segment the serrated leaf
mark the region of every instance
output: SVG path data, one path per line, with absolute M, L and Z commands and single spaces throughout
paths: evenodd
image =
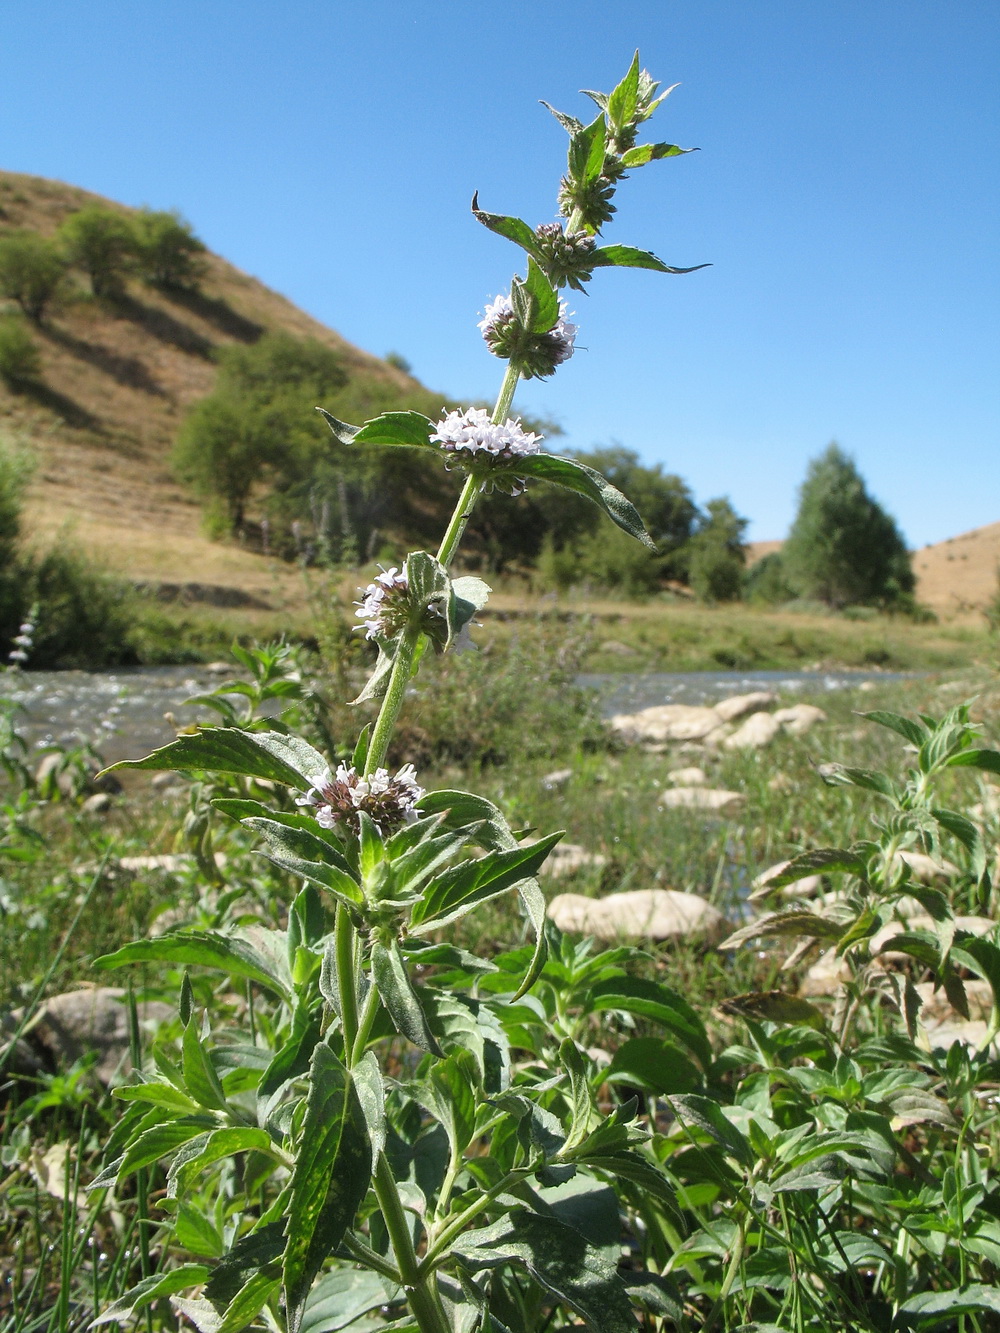
M 628 1085 L 661 1095 L 691 1092 L 699 1086 L 702 1076 L 693 1062 L 674 1044 L 657 1037 L 635 1037 L 619 1045 L 609 1066 L 599 1071 L 596 1077 L 603 1081 Z
M 274 962 L 237 934 L 224 935 L 218 932 L 187 930 L 157 938 L 136 941 L 110 954 L 96 959 L 92 965 L 99 970 L 107 970 L 134 963 L 165 962 L 187 966 L 198 965 L 219 969 L 231 975 L 256 982 L 268 989 L 287 997 L 291 990 L 287 970 L 283 973 L 276 969 Z
M 580 1315 L 595 1333 L 636 1333 L 637 1325 L 624 1287 L 618 1276 L 615 1265 L 588 1243 L 582 1234 L 554 1217 L 541 1216 L 520 1208 L 490 1226 L 463 1233 L 454 1243 L 453 1252 L 462 1264 L 473 1272 L 500 1267 L 512 1262 L 524 1268 L 544 1288 Z
M 747 1138 L 724 1114 L 718 1103 L 706 1097 L 685 1094 L 671 1098 L 671 1104 L 684 1120 L 704 1131 L 728 1153 L 744 1167 L 752 1166 L 756 1160 L 756 1155 Z
M 652 550 L 656 550 L 655 544 L 646 532 L 639 514 L 630 501 L 598 472 L 576 460 L 543 453 L 517 458 L 517 474 L 546 481 L 584 496 L 601 508 L 616 525 Z
M 353 1221 L 370 1185 L 372 1160 L 370 1142 L 365 1118 L 349 1072 L 324 1042 L 314 1052 L 302 1132 L 291 1180 L 286 1226 L 287 1241 L 283 1261 L 283 1274 L 290 1333 L 297 1333 L 312 1282 L 329 1253 L 336 1247 Z
M 859 716 L 895 732 L 919 749 L 928 740 L 928 732 L 926 727 L 918 721 L 893 712 L 882 710 L 874 710 L 860 713 Z
M 757 1022 L 763 1021 L 795 1024 L 821 1028 L 825 1026 L 825 1020 L 821 1012 L 807 1000 L 775 990 L 761 992 L 753 992 L 726 999 L 719 1004 L 722 1012 Z
M 319 409 L 334 433 L 343 443 L 436 448 L 429 438 L 435 426 L 428 418 L 415 411 L 390 411 L 382 413 L 358 428 L 344 426 L 323 409 Z
M 598 116 L 591 123 L 572 134 L 568 152 L 568 164 L 570 176 L 583 185 L 595 180 L 602 174 L 606 152 L 606 139 L 607 129 L 603 114 Z
M 686 154 L 700 150 L 693 148 L 682 148 L 676 145 L 664 142 L 639 145 L 628 150 L 622 155 L 621 164 L 626 169 L 638 168 L 647 164 L 652 161 Z M 692 271 L 690 270 L 673 270 L 677 271 Z
M 270 1137 L 265 1130 L 251 1126 L 228 1126 L 210 1131 L 188 1142 L 176 1155 L 167 1173 L 167 1198 L 183 1198 L 198 1175 L 214 1164 L 243 1152 L 268 1152 L 272 1146 Z
M 350 873 L 347 861 L 324 841 L 309 830 L 290 828 L 272 820 L 252 817 L 243 820 L 245 826 L 262 836 L 268 848 L 264 854 L 272 863 L 309 882 L 327 890 L 338 900 L 350 906 L 361 906 L 365 900 L 361 887 Z
M 543 271 L 533 257 L 528 256 L 527 277 L 523 285 L 531 301 L 531 315 L 527 325 L 530 331 L 537 334 L 548 332 L 555 324 L 559 315 L 559 299 L 556 291 Z
M 938 1291 L 923 1292 L 904 1301 L 899 1308 L 894 1324 L 896 1328 L 906 1328 L 923 1331 L 943 1326 L 953 1326 L 959 1315 L 986 1311 L 1000 1314 L 1000 1288 L 981 1284 L 971 1284 L 966 1286 Z
M 360 429 L 356 427 L 343 422 L 321 407 L 315 408 L 323 417 L 337 440 L 341 443 L 347 445 L 352 444 Z
M 485 856 L 445 870 L 426 887 L 421 898 L 414 906 L 411 916 L 411 933 L 421 934 L 448 923 L 468 911 L 473 906 L 507 891 L 525 879 L 533 878 L 550 851 L 563 836 L 561 831 L 527 845 L 514 847 L 505 851 L 493 851 Z
M 562 126 L 571 136 L 583 129 L 583 123 L 578 119 L 566 113 L 562 113 L 553 107 L 547 102 L 540 99 L 540 104 L 550 111 L 550 112 L 559 122 Z
M 373 980 L 382 1001 L 398 1032 L 419 1047 L 437 1056 L 441 1056 L 442 1052 L 428 1025 L 425 1013 L 411 979 L 397 941 L 393 939 L 388 945 L 378 942 L 372 946 L 371 959 Z
M 677 267 L 668 265 L 650 252 L 624 245 L 612 245 L 598 248 L 591 257 L 592 267 L 618 266 L 643 269 L 675 275 L 690 273 L 711 266 L 709 262 L 689 267 Z
M 805 936 L 822 939 L 839 939 L 844 931 L 844 924 L 824 917 L 804 909 L 791 908 L 783 911 L 766 914 L 736 931 L 719 945 L 719 949 L 732 949 L 758 937 L 786 936 Z
M 849 849 L 828 849 L 824 848 L 814 850 L 801 854 L 790 860 L 787 866 L 778 874 L 767 879 L 767 890 L 777 889 L 818 873 L 843 872 L 863 877 L 866 870 L 865 862 Z
M 185 1264 L 164 1273 L 153 1274 L 144 1279 L 104 1310 L 101 1314 L 91 1321 L 90 1328 L 112 1322 L 124 1322 L 139 1310 L 162 1297 L 200 1284 L 206 1280 L 211 1270 L 202 1264 Z
M 481 210 L 478 205 L 478 191 L 472 199 L 472 211 L 475 218 L 490 230 L 509 239 L 522 248 L 530 255 L 537 259 L 539 255 L 536 234 L 527 223 L 518 218 L 490 213 Z
M 174 1222 L 173 1233 L 178 1243 L 191 1254 L 217 1258 L 223 1253 L 224 1247 L 221 1235 L 208 1217 L 198 1209 L 186 1203 L 181 1203 Z
M 973 767 L 993 773 L 1000 773 L 1000 752 L 984 748 L 963 749 L 946 761 L 948 767 Z
M 233 773 L 272 781 L 304 791 L 308 790 L 327 769 L 327 762 L 323 756 L 300 738 L 278 732 L 252 732 L 233 727 L 203 727 L 196 732 L 179 736 L 176 740 L 140 760 L 123 760 L 104 771 L 122 768 L 146 770 L 186 770 Z
M 639 81 L 639 52 L 636 51 L 628 71 L 624 77 L 609 95 L 607 99 L 607 115 L 610 123 L 616 130 L 620 130 L 631 124 L 636 115 Z

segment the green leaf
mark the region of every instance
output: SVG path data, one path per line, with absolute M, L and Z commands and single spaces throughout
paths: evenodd
M 705 1097 L 692 1095 L 679 1095 L 671 1099 L 673 1106 L 684 1120 L 704 1131 L 728 1153 L 744 1167 L 754 1166 L 756 1155 L 749 1141 L 735 1125 L 726 1117 L 718 1103 Z
M 628 150 L 621 156 L 621 165 L 627 169 L 637 168 L 645 165 L 652 161 L 686 154 L 700 150 L 682 148 L 676 145 L 664 142 L 639 145 Z M 691 270 L 671 270 L 675 272 L 693 271 Z
M 428 418 L 415 411 L 388 411 L 365 423 L 354 437 L 354 443 L 362 443 L 428 448 L 437 449 L 430 439 L 435 426 Z
M 621 976 L 608 978 L 597 983 L 590 992 L 590 1007 L 593 1012 L 611 1009 L 626 1012 L 654 1020 L 679 1039 L 696 1057 L 705 1069 L 713 1062 L 712 1049 L 702 1020 L 686 1001 L 673 990 L 649 978 Z
M 169 1083 L 159 1080 L 152 1080 L 118 1087 L 111 1089 L 111 1095 L 119 1100 L 144 1102 L 177 1112 L 182 1115 L 198 1112 L 198 1105 L 183 1092 Z
M 595 1076 L 603 1081 L 630 1086 L 660 1095 L 691 1092 L 701 1083 L 701 1075 L 690 1059 L 674 1044 L 656 1037 L 636 1037 L 625 1042 L 618 1048 L 610 1065 Z
M 349 1073 L 324 1042 L 314 1051 L 302 1133 L 290 1184 L 283 1275 L 290 1333 L 297 1333 L 312 1282 L 328 1255 L 338 1244 L 352 1223 L 370 1185 L 372 1161 L 369 1137 L 364 1115 Z
M 246 826 L 263 837 L 269 849 L 264 855 L 275 865 L 327 890 L 339 901 L 345 902 L 349 906 L 363 905 L 364 897 L 361 887 L 350 873 L 347 861 L 324 840 L 309 830 L 290 828 L 273 820 L 252 817 L 242 820 Z
M 252 1324 L 280 1285 L 280 1279 L 262 1271 L 252 1275 L 244 1286 L 236 1294 L 226 1308 L 214 1333 L 240 1333 Z
M 459 1158 L 472 1140 L 476 1121 L 476 1102 L 475 1091 L 479 1078 L 473 1055 L 468 1050 L 458 1050 L 431 1068 L 429 1077 L 418 1091 L 430 1111 L 444 1125 L 455 1159 Z
M 182 1202 L 179 1206 L 173 1228 L 176 1241 L 192 1254 L 216 1258 L 220 1257 L 224 1250 L 222 1237 L 210 1219 L 195 1207 Z
M 280 1280 L 280 1260 L 285 1247 L 282 1222 L 271 1222 L 241 1236 L 213 1269 L 205 1288 L 205 1295 L 220 1311 L 226 1309 L 257 1275 L 262 1275 L 269 1281 Z
M 688 267 L 679 267 L 669 266 L 650 252 L 624 245 L 612 245 L 598 248 L 591 257 L 593 267 L 619 266 L 644 269 L 669 274 L 687 274 L 712 265 L 708 263 Z
M 315 409 L 323 416 L 336 439 L 341 443 L 347 445 L 351 445 L 361 428 L 342 422 L 320 406 Z
M 499 808 L 485 798 L 469 793 L 451 790 L 443 790 L 426 794 L 417 805 L 422 813 L 442 815 L 444 828 L 475 828 L 470 833 L 470 839 L 488 850 L 510 850 L 519 846 Z M 531 961 L 512 1000 L 517 1000 L 528 991 L 541 974 L 547 958 L 545 898 L 536 879 L 530 878 L 519 882 L 516 887 L 525 913 L 534 930 L 535 942 Z
M 824 848 L 807 852 L 793 858 L 780 873 L 768 879 L 766 886 L 767 890 L 778 889 L 799 880 L 818 873 L 843 872 L 865 877 L 866 866 L 863 860 L 850 850 L 844 849 L 828 849 Z
M 472 202 L 472 211 L 475 218 L 490 230 L 509 239 L 521 247 L 531 256 L 537 259 L 539 254 L 536 234 L 527 223 L 518 218 L 494 214 L 481 210 L 478 205 L 478 192 L 475 192 Z
M 582 1233 L 551 1216 L 542 1216 L 519 1209 L 489 1226 L 464 1233 L 454 1243 L 453 1252 L 462 1264 L 473 1272 L 501 1267 L 512 1262 L 521 1266 L 545 1289 L 580 1315 L 595 1333 L 636 1333 L 637 1325 L 624 1287 L 613 1263 L 586 1241 Z
M 719 945 L 719 949 L 731 949 L 759 937 L 786 936 L 805 936 L 815 938 L 839 939 L 844 932 L 844 923 L 834 921 L 804 909 L 792 908 L 783 911 L 766 914 L 735 932 Z
M 559 122 L 562 126 L 571 136 L 583 129 L 583 123 L 576 118 L 566 113 L 562 113 L 553 107 L 546 101 L 540 99 L 540 104 L 547 108 Z
M 570 176 L 582 184 L 596 180 L 602 173 L 606 154 L 606 138 L 607 128 L 603 115 L 598 115 L 595 120 L 572 135 L 568 152 L 568 164 Z
M 506 851 L 494 851 L 481 858 L 445 870 L 427 886 L 421 899 L 414 907 L 411 918 L 411 933 L 421 934 L 448 923 L 469 910 L 476 904 L 499 895 L 525 879 L 533 876 L 564 833 L 558 832 L 526 846 L 518 846 Z
M 140 1133 L 127 1148 L 120 1162 L 113 1168 L 109 1168 L 109 1173 L 120 1182 L 136 1170 L 154 1163 L 176 1151 L 186 1142 L 200 1135 L 216 1123 L 212 1118 L 204 1115 L 182 1117 L 164 1124 L 152 1126 Z M 98 1182 L 103 1183 L 105 1176 L 103 1172 Z
M 720 1006 L 723 1012 L 756 1022 L 765 1021 L 779 1023 L 787 1023 L 821 1028 L 825 1026 L 825 1021 L 821 1012 L 808 1001 L 777 990 L 754 992 L 726 999 Z
M 275 967 L 275 962 L 259 950 L 246 938 L 235 932 L 227 935 L 217 932 L 186 930 L 157 938 L 136 941 L 110 954 L 96 959 L 92 966 L 100 970 L 108 970 L 132 963 L 164 962 L 187 966 L 198 965 L 219 969 L 233 976 L 253 981 L 287 998 L 291 990 L 287 970 L 281 972 Z
M 911 1297 L 901 1304 L 894 1323 L 895 1328 L 905 1328 L 923 1331 L 943 1326 L 953 1326 L 958 1316 L 984 1311 L 1000 1313 L 1000 1288 L 981 1284 L 971 1284 L 964 1287 L 941 1291 L 927 1292 Z
M 306 1302 L 299 1328 L 299 1333 L 337 1333 L 365 1314 L 384 1304 L 391 1304 L 402 1298 L 401 1289 L 381 1279 L 377 1274 L 355 1268 L 334 1268 L 315 1283 Z
M 210 1274 L 210 1269 L 200 1264 L 183 1264 L 164 1273 L 153 1274 L 144 1279 L 108 1307 L 90 1323 L 90 1328 L 113 1322 L 124 1322 L 139 1310 L 162 1297 L 203 1283 Z
M 270 1152 L 272 1145 L 270 1137 L 264 1129 L 251 1126 L 227 1126 L 209 1132 L 189 1141 L 176 1155 L 167 1173 L 167 1198 L 183 1198 L 199 1174 L 214 1164 L 242 1152 Z
M 614 129 L 620 131 L 632 123 L 636 115 L 639 81 L 639 52 L 636 51 L 632 62 L 626 75 L 609 95 L 607 101 L 607 117 Z
M 427 1023 L 427 1019 L 410 977 L 397 940 L 393 939 L 388 945 L 377 942 L 372 946 L 371 958 L 373 979 L 379 995 L 397 1030 L 415 1045 L 437 1056 L 441 1056 L 442 1052 Z
M 527 270 L 527 278 L 523 285 L 530 300 L 531 315 L 525 326 L 532 332 L 538 334 L 548 332 L 556 323 L 559 313 L 559 299 L 556 291 L 545 274 L 535 260 L 529 256 Z
M 121 761 L 105 771 L 127 767 L 144 770 L 189 770 L 233 773 L 272 781 L 305 791 L 328 769 L 327 760 L 302 739 L 278 732 L 252 732 L 233 727 L 204 727 L 193 733 L 179 736 L 176 740 L 140 760 Z
M 200 1106 L 213 1110 L 229 1111 L 228 1104 L 217 1073 L 200 1038 L 196 1024 L 192 1021 L 186 1025 L 182 1040 L 182 1069 L 184 1081 L 188 1091 Z
M 994 750 L 982 748 L 974 748 L 960 751 L 947 760 L 947 766 L 954 767 L 973 767 L 993 773 L 1000 773 L 1000 752 Z
M 928 740 L 928 732 L 926 727 L 918 721 L 893 712 L 882 710 L 874 710 L 858 714 L 863 718 L 894 731 L 919 749 Z
M 641 542 L 652 550 L 656 550 L 655 544 L 646 532 L 639 514 L 630 501 L 598 472 L 575 460 L 542 453 L 522 457 L 517 460 L 518 475 L 541 479 L 584 496 L 601 508 L 621 529 Z

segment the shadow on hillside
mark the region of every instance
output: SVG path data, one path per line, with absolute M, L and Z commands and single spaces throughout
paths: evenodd
M 79 429 L 85 429 L 102 435 L 106 433 L 102 422 L 75 401 L 40 381 L 25 381 L 18 384 L 15 391 L 56 414 L 69 426 Z
M 183 352 L 209 360 L 213 358 L 214 344 L 189 326 L 158 307 L 147 305 L 129 294 L 122 293 L 115 297 L 114 306 L 116 313 L 145 329 L 151 335 Z
M 264 327 L 237 312 L 223 299 L 211 297 L 196 289 L 178 288 L 160 288 L 162 295 L 167 299 L 183 307 L 213 325 L 221 332 L 237 340 L 249 343 L 257 341 L 264 332 Z
M 87 341 L 56 327 L 49 325 L 42 330 L 45 335 L 68 352 L 111 377 L 118 383 L 158 397 L 167 397 L 166 392 L 156 381 L 141 360 L 135 357 L 121 355 L 106 347 Z

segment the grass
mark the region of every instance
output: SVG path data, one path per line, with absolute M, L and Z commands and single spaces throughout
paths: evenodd
M 570 682 L 584 656 L 589 664 L 602 660 L 584 636 L 566 640 L 565 626 L 518 619 L 491 622 L 484 633 L 489 652 L 443 661 L 406 709 L 397 759 L 416 758 L 427 787 L 468 786 L 499 802 L 515 828 L 566 828 L 567 838 L 607 857 L 606 865 L 545 883 L 546 891 L 597 894 L 659 886 L 703 894 L 733 920 L 740 918 L 750 882 L 763 868 L 806 847 L 834 846 L 857 835 L 872 807 L 866 797 L 823 785 L 816 767 L 831 759 L 861 767 L 899 768 L 902 740 L 860 720 L 855 709 L 881 707 L 938 712 L 974 693 L 995 735 L 1000 698 L 994 677 L 984 672 L 888 683 L 862 695 L 848 690 L 821 698 L 830 719 L 802 737 L 782 737 L 766 750 L 747 753 L 654 754 L 610 742 L 586 697 L 572 692 Z M 100 1197 L 77 1200 L 79 1180 L 89 1179 L 100 1145 L 117 1119 L 117 1109 L 91 1076 L 84 1063 L 0 1090 L 0 1270 L 7 1278 L 0 1300 L 0 1325 L 18 1333 L 41 1328 L 82 1329 L 96 1311 L 139 1279 L 142 1259 L 136 1228 L 142 1226 L 153 1264 L 185 1257 L 176 1244 L 169 1253 L 145 1213 L 144 1195 L 126 1191 L 109 1210 Z M 172 850 L 193 791 L 187 785 L 160 793 L 141 774 L 131 774 L 123 799 L 100 821 L 71 805 L 9 801 L 2 814 L 4 864 L 0 916 L 0 1011 L 30 1002 L 43 984 L 49 994 L 108 977 L 92 971 L 91 959 L 147 932 L 162 911 L 180 907 L 195 919 L 211 916 L 206 884 L 196 873 L 103 874 L 89 907 L 79 911 L 102 859 Z M 686 995 L 710 1023 L 721 1048 L 737 1030 L 716 1008 L 724 997 L 777 984 L 777 955 L 744 951 L 731 955 L 686 946 L 650 946 L 648 968 Z M 719 820 L 657 807 L 670 768 L 695 762 L 704 767 L 712 784 L 745 792 L 745 808 L 736 820 Z M 229 855 L 225 878 L 268 916 L 280 916 L 292 886 L 251 856 L 243 830 L 219 824 L 217 845 Z M 514 907 L 507 900 L 463 919 L 455 939 L 487 953 L 520 943 L 524 928 Z M 744 623 L 740 613 L 665 610 L 674 623 L 705 623 L 720 627 Z M 620 614 L 614 634 L 658 632 L 654 614 Z M 215 991 L 196 980 L 197 1000 L 217 1012 L 243 1001 L 226 990 Z M 143 993 L 175 1001 L 175 983 L 142 976 Z M 541 781 L 547 772 L 565 766 L 573 770 L 567 786 L 553 791 Z M 976 778 L 958 776 L 963 807 L 981 795 Z M 69 1168 L 46 1176 L 41 1164 L 61 1161 Z M 155 1167 L 148 1182 L 153 1201 L 162 1182 Z M 333 710 L 334 725 L 347 728 L 346 713 Z M 156 1326 L 166 1326 L 166 1307 L 154 1314 Z

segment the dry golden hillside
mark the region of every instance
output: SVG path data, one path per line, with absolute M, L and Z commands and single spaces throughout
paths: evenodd
M 165 292 L 135 281 L 114 304 L 95 300 L 80 277 L 72 294 L 33 331 L 43 354 L 43 385 L 15 394 L 0 381 L 0 433 L 31 443 L 39 461 L 28 512 L 31 535 L 44 540 L 69 523 L 79 544 L 130 577 L 142 581 L 230 586 L 272 599 L 279 585 L 298 590 L 296 574 L 231 545 L 209 542 L 201 532 L 199 507 L 169 473 L 168 453 L 186 407 L 211 390 L 215 378 L 214 349 L 239 341 L 250 342 L 269 329 L 316 338 L 340 351 L 348 373 L 363 374 L 368 382 L 384 381 L 406 394 L 423 388 L 408 375 L 357 348 L 257 280 L 210 253 L 198 292 Z M 0 171 L 0 234 L 24 227 L 50 236 L 68 214 L 94 201 L 127 214 L 130 210 L 74 186 L 26 175 Z

